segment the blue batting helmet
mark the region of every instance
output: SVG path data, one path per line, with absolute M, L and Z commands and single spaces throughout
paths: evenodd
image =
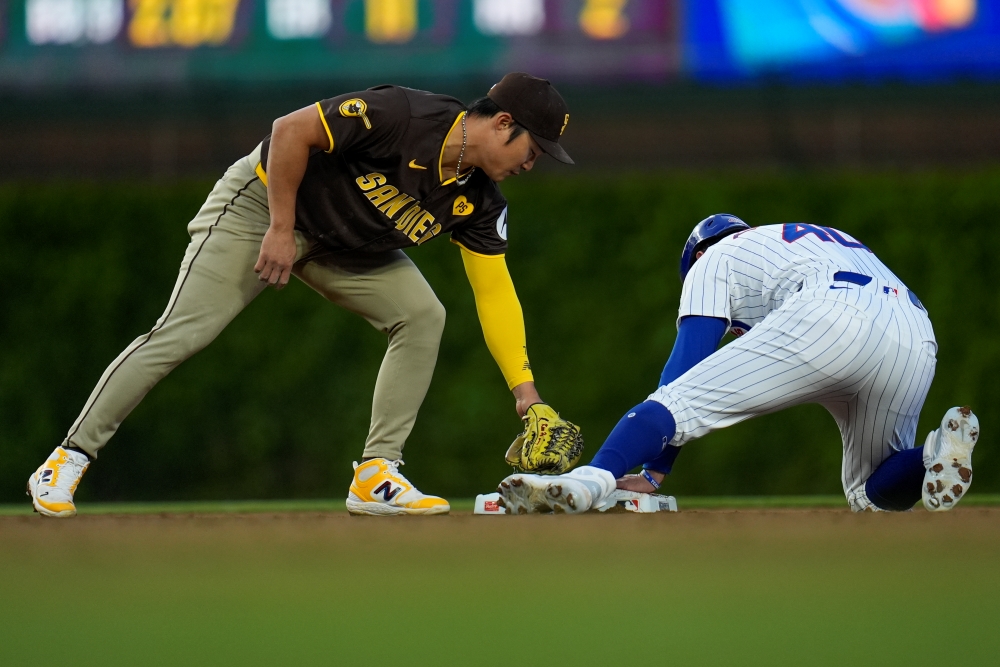
M 750 226 L 739 218 L 730 214 L 721 213 L 712 215 L 697 224 L 688 238 L 682 253 L 680 265 L 680 275 L 682 283 L 696 258 L 695 256 L 698 249 L 703 249 L 710 243 L 742 230 L 750 229 Z

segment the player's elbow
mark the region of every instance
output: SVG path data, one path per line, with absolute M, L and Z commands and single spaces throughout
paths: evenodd
M 272 137 L 280 136 L 285 137 L 295 134 L 301 124 L 296 117 L 297 111 L 280 117 L 274 120 L 272 124 Z
M 318 147 L 325 150 L 329 148 L 329 140 L 323 128 L 315 107 L 306 107 L 275 119 L 272 124 L 272 145 L 277 142 L 311 147 Z

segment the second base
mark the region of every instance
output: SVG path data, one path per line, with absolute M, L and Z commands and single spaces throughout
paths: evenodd
M 617 489 L 602 503 L 590 511 L 609 512 L 624 512 L 649 513 L 665 511 L 672 512 L 678 512 L 676 497 L 656 494 L 643 493 Z

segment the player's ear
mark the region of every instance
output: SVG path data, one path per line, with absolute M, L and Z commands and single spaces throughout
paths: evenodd
M 508 112 L 500 112 L 493 117 L 493 128 L 499 132 L 508 132 L 513 123 L 513 117 Z
M 700 257 L 704 255 L 704 251 L 697 251 L 695 255 L 695 260 L 700 259 Z

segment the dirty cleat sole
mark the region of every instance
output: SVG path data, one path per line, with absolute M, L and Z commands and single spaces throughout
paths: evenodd
M 580 481 L 563 477 L 552 481 L 547 485 L 546 492 L 547 501 L 553 512 L 572 514 L 587 512 L 592 504 L 592 494 L 586 485 Z
M 545 497 L 545 491 L 549 481 L 539 475 L 527 474 L 513 474 L 504 479 L 496 489 L 500 495 L 499 504 L 507 509 L 507 514 L 522 514 L 551 512 Z
M 971 456 L 979 435 L 979 420 L 969 407 L 956 407 L 949 410 L 942 420 L 940 428 L 928 435 L 925 451 L 932 447 L 934 456 L 925 462 L 927 467 L 922 490 L 923 504 L 928 511 L 946 511 L 954 507 L 966 493 L 971 484 L 972 476 Z
M 591 504 L 591 494 L 586 485 L 581 482 L 561 476 L 550 477 L 530 474 L 516 474 L 503 479 L 497 490 L 501 497 L 499 501 L 500 505 L 506 508 L 509 514 L 556 513 L 580 513 L 588 511 Z

